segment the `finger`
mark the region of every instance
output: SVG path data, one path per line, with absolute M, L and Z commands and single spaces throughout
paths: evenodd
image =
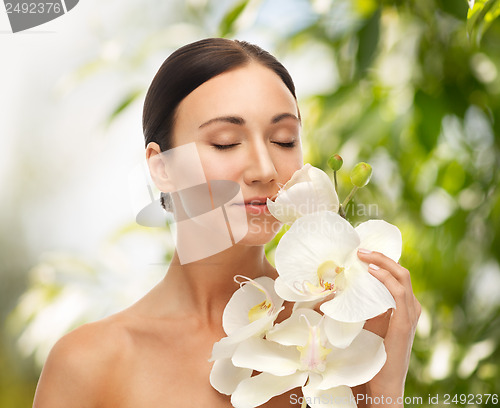
M 420 303 L 414 294 L 413 298 L 413 302 L 415 313 L 415 317 L 418 322 L 418 320 L 421 314 L 422 308 Z
M 418 321 L 421 313 L 421 306 L 420 304 L 414 295 L 411 280 L 411 276 L 409 271 L 398 263 L 397 263 L 383 254 L 377 252 L 363 251 L 359 251 L 359 255 L 360 259 L 366 262 L 374 261 L 371 264 L 382 268 L 389 272 L 406 288 L 407 302 L 411 318 L 412 316 L 412 321 Z
M 374 264 L 388 271 L 400 282 L 405 285 L 408 285 L 409 290 L 412 290 L 411 283 L 411 279 L 409 271 L 398 263 L 383 254 L 379 252 L 371 251 L 360 249 L 358 252 L 358 257 L 363 261 L 370 264 Z
M 376 278 L 384 284 L 391 294 L 395 300 L 396 304 L 396 315 L 405 315 L 409 317 L 409 308 L 407 292 L 408 292 L 404 285 L 399 282 L 388 270 L 380 268 L 374 264 L 369 264 L 368 271 Z
M 386 286 L 389 291 L 396 301 L 396 310 L 392 317 L 396 320 L 400 320 L 403 329 L 407 326 L 412 327 L 416 326 L 416 324 L 420 315 L 420 305 L 413 294 L 413 292 L 402 284 L 387 270 L 380 268 L 374 264 L 369 264 L 368 271 Z

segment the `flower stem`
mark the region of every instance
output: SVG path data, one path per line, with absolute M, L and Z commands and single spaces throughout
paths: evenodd
M 355 185 L 353 188 L 342 204 L 342 208 L 345 208 L 354 195 L 358 189 L 357 185 L 356 187 Z
M 334 184 L 336 193 L 338 194 L 338 190 L 337 175 L 337 171 L 334 171 Z

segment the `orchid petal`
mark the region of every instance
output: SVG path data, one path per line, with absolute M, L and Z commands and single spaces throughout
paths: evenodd
M 286 207 L 295 207 L 296 214 L 301 214 L 303 211 L 308 209 L 312 204 L 311 200 L 315 193 L 314 188 L 314 184 L 310 181 L 303 181 L 305 182 L 300 182 L 290 187 L 289 189 L 285 190 L 277 197 L 276 202 Z
M 212 355 L 209 361 L 218 360 L 222 358 L 229 358 L 233 355 L 234 351 L 238 345 L 240 343 L 251 337 L 262 337 L 264 333 L 272 327 L 274 321 L 278 315 L 284 308 L 284 306 L 273 314 L 268 316 L 263 317 L 237 330 L 230 336 L 224 337 L 214 344 L 212 351 Z
M 287 206 L 277 201 L 275 202 L 271 201 L 268 197 L 266 205 L 269 211 L 273 216 L 275 218 L 281 222 L 285 224 L 291 224 L 298 218 L 297 211 L 295 206 Z
M 363 263 L 360 261 L 351 265 L 345 272 L 345 287 L 335 295 L 334 299 L 324 303 L 320 306 L 320 310 L 328 316 L 336 320 L 346 322 L 360 322 L 377 316 L 396 306 L 394 299 L 388 289 L 377 279 L 366 270 L 363 269 Z
M 358 235 L 350 224 L 336 213 L 328 212 L 307 215 L 298 219 L 284 235 L 277 246 L 275 257 L 276 266 L 278 273 L 292 290 L 299 293 L 293 284 L 305 282 L 309 282 L 314 285 L 318 283 L 318 268 L 324 261 L 333 260 L 338 263 L 343 263 L 359 245 L 360 241 Z M 326 291 L 325 296 L 330 293 Z
M 280 193 L 274 202 L 268 199 L 267 202 L 268 209 L 275 218 L 284 223 L 291 224 L 302 215 L 301 210 L 306 209 L 311 206 L 311 198 L 314 194 L 314 185 L 310 182 L 302 182 L 293 186 L 289 189 Z
M 304 372 L 298 372 L 291 375 L 278 377 L 267 373 L 263 373 L 244 380 L 240 383 L 232 395 L 231 400 L 232 405 L 236 408 L 253 408 L 263 404 L 268 401 L 273 397 L 284 393 L 302 385 L 306 382 L 308 375 Z
M 342 385 L 346 385 L 350 387 L 366 383 L 372 379 L 381 369 L 384 365 L 386 360 L 386 354 L 382 338 L 366 330 L 362 330 L 358 336 L 353 341 L 349 347 L 344 349 L 334 349 L 327 357 L 326 369 L 322 374 L 324 379 L 317 387 L 325 390 Z
M 316 303 L 325 296 L 321 294 L 299 293 L 295 288 L 295 290 L 290 287 L 291 285 L 286 282 L 283 278 L 279 277 L 275 281 L 275 290 L 278 295 L 282 298 L 289 301 L 294 302 L 314 302 Z
M 310 182 L 311 180 L 309 176 L 309 171 L 313 166 L 309 163 L 305 163 L 302 168 L 294 172 L 290 179 L 285 183 L 278 193 L 278 198 L 282 195 L 292 187 L 297 184 L 306 182 Z
M 305 318 L 311 326 L 315 326 L 319 324 L 322 318 L 322 316 L 317 312 L 311 309 L 296 309 L 289 318 L 280 323 L 275 325 L 266 335 L 266 339 L 273 341 L 286 346 L 304 346 L 307 344 L 309 336 L 309 331 Z
M 223 394 L 229 395 L 232 394 L 240 382 L 251 377 L 252 371 L 251 369 L 238 367 L 234 366 L 231 359 L 221 359 L 214 362 L 210 375 L 210 382 L 213 388 Z
M 399 260 L 402 250 L 402 238 L 400 230 L 395 226 L 382 220 L 370 220 L 361 224 L 355 229 L 361 239 L 360 248 L 362 248 L 382 253 L 396 262 Z
M 291 224 L 297 219 L 302 216 L 319 212 L 328 211 L 338 212 L 339 206 L 339 202 L 337 194 L 330 178 L 324 171 L 307 163 L 299 170 L 294 173 L 289 181 L 283 186 L 274 202 L 270 200 L 267 201 L 268 208 L 272 215 L 283 223 Z
M 323 297 L 321 297 L 321 298 L 308 301 L 296 301 L 294 304 L 292 311 L 296 311 L 298 309 L 314 309 L 319 302 L 322 301 Z
M 329 211 L 338 212 L 339 206 L 339 200 L 333 184 L 328 175 L 322 170 L 318 168 L 310 166 L 312 167 L 308 170 L 308 174 L 314 186 L 316 193 L 316 198 L 318 206 L 317 211 L 325 210 Z
M 236 348 L 239 343 L 238 339 L 231 337 L 224 337 L 213 345 L 212 354 L 209 361 L 214 361 L 222 359 L 226 359 L 232 357 Z
M 346 386 L 341 386 L 325 390 L 309 388 L 303 387 L 303 393 L 310 408 L 323 408 L 327 407 L 332 408 L 357 408 L 356 401 L 353 395 L 351 388 Z
M 234 293 L 227 304 L 224 310 L 222 320 L 223 328 L 227 335 L 232 335 L 238 330 L 250 324 L 248 314 L 251 308 L 260 303 L 266 300 L 266 294 L 248 281 L 248 283 L 243 283 L 243 286 Z M 259 277 L 253 281 L 260 286 L 268 293 L 275 308 L 280 308 L 283 303 L 283 299 L 276 295 L 274 288 L 274 280 L 268 277 Z
M 324 322 L 324 330 L 329 342 L 335 347 L 340 348 L 345 348 L 349 346 L 357 335 L 360 333 L 363 328 L 365 321 L 355 322 L 343 322 L 335 320 L 330 318 L 326 318 Z
M 322 408 L 326 407 L 335 408 L 357 408 L 357 407 L 351 388 L 347 386 L 340 386 L 325 390 L 322 390 L 317 387 L 321 377 L 316 375 L 314 377 L 319 377 L 319 380 L 311 380 L 314 376 L 310 376 L 308 384 L 302 388 L 304 397 L 308 404 L 312 408 Z
M 280 311 L 284 309 L 284 307 L 276 311 L 274 314 L 263 317 L 237 330 L 231 335 L 223 338 L 214 344 L 213 348 L 212 355 L 209 361 L 213 361 L 218 359 L 231 357 L 238 344 L 251 337 L 257 336 L 262 336 L 267 330 L 271 328 L 273 323 Z
M 282 190 L 286 190 L 299 183 L 304 182 L 310 181 L 309 172 L 312 167 L 314 167 L 309 163 L 305 163 L 302 168 L 294 172 L 294 173 L 290 179 L 286 182 L 282 189 Z
M 273 342 L 257 338 L 250 338 L 239 344 L 232 357 L 232 361 L 235 366 L 252 369 L 257 371 L 266 372 L 278 376 L 285 376 L 295 373 L 299 367 L 299 351 L 294 347 L 285 347 Z

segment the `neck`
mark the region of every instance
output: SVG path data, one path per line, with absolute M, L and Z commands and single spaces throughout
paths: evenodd
M 207 258 L 187 264 L 181 264 L 177 255 L 175 253 L 167 273 L 161 284 L 164 299 L 169 299 L 166 307 L 169 312 L 184 315 L 196 315 L 208 322 L 213 322 L 220 326 L 220 319 L 225 306 L 233 293 L 240 287 L 234 280 L 234 276 L 243 275 L 252 279 L 262 276 L 269 276 L 276 279 L 276 271 L 269 263 L 266 258 L 263 246 L 249 246 L 237 244 L 222 252 Z

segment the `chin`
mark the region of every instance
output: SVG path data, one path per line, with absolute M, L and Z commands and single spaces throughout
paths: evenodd
M 246 234 L 238 243 L 238 244 L 255 246 L 264 245 L 271 241 L 281 229 L 282 223 L 269 215 L 264 217 L 253 217 L 248 220 L 248 230 Z

